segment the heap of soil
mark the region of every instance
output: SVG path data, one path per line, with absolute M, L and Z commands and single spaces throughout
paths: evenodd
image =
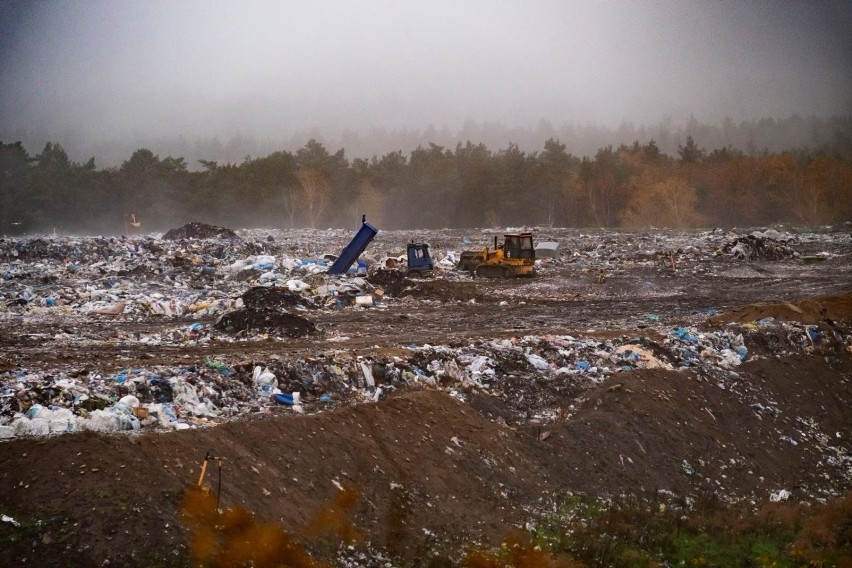
M 660 500 L 659 490 L 693 496 L 718 493 L 761 501 L 780 489 L 791 490 L 793 500 L 806 499 L 828 486 L 827 498 L 851 489 L 843 463 L 825 459 L 824 443 L 849 452 L 850 428 L 847 416 L 851 397 L 852 354 L 840 354 L 835 364 L 818 357 L 755 360 L 742 364 L 740 387 L 723 389 L 699 371 L 639 370 L 595 386 L 580 399 L 568 395 L 563 402 L 566 413 L 556 422 L 508 427 L 500 423 L 500 402 L 486 394 L 474 394 L 469 405 L 438 391 L 407 392 L 376 404 L 338 407 L 335 411 L 306 416 L 273 416 L 162 435 L 114 436 L 86 433 L 10 440 L 0 453 L 0 483 L 11 490 L 0 492 L 0 510 L 21 524 L 0 523 L 0 565 L 79 565 L 161 566 L 189 565 L 190 535 L 181 520 L 180 503 L 184 489 L 197 481 L 205 451 L 222 457 L 221 507 L 244 506 L 262 520 L 278 523 L 298 535 L 338 495 L 340 486 L 355 488 L 358 496 L 353 515 L 345 520 L 376 546 L 415 564 L 437 543 L 450 552 L 477 541 L 495 545 L 511 526 L 523 525 L 537 505 L 558 503 L 565 492 L 604 497 L 631 494 Z M 218 471 L 210 464 L 205 481 L 215 492 Z
M 312 299 L 304 297 L 296 293 L 284 289 L 260 286 L 256 286 L 249 289 L 242 295 L 242 299 L 245 306 L 254 310 L 279 311 L 300 306 L 307 308 L 317 308 L 316 304 Z
M 708 323 L 712 325 L 722 325 L 728 323 L 742 323 L 760 320 L 766 318 L 773 318 L 777 320 L 800 322 L 804 324 L 815 325 L 827 320 L 852 322 L 852 294 L 836 296 L 829 296 L 795 301 L 788 303 L 767 303 L 753 304 L 734 311 L 718 314 L 708 318 Z
M 752 235 L 748 235 L 736 239 L 727 243 L 723 248 L 723 253 L 730 254 L 741 260 L 770 260 L 775 261 L 788 259 L 794 257 L 796 253 L 792 248 L 780 241 L 774 239 Z
M 191 222 L 179 228 L 170 230 L 162 237 L 166 240 L 195 239 L 222 238 L 237 238 L 236 233 L 230 229 L 197 222 Z
M 385 294 L 391 297 L 399 297 L 402 291 L 407 287 L 414 284 L 406 278 L 402 270 L 379 268 L 372 272 L 367 279 L 369 283 L 384 290 Z
M 377 269 L 367 279 L 372 285 L 382 288 L 387 296 L 396 298 L 411 297 L 426 297 L 444 302 L 451 301 L 468 301 L 472 299 L 480 301 L 485 297 L 473 282 L 452 282 L 445 280 L 422 280 L 418 278 L 407 278 L 402 270 L 386 269 Z
M 287 290 L 263 287 L 253 287 L 243 294 L 244 307 L 225 314 L 216 322 L 216 328 L 230 333 L 249 332 L 255 332 L 272 333 L 293 338 L 317 333 L 316 325 L 308 319 L 289 313 L 286 309 L 301 306 L 317 307 L 310 300 Z

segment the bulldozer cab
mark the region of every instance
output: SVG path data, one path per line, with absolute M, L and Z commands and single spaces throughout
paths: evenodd
M 531 233 L 521 233 L 519 234 L 506 234 L 503 247 L 504 257 L 508 259 L 534 259 L 534 249 L 532 235 Z

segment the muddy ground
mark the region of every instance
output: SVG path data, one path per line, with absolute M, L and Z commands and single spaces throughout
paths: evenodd
M 683 504 L 710 495 L 727 503 L 763 502 L 784 489 L 793 499 L 816 503 L 834 500 L 852 489 L 852 343 L 852 239 L 847 231 L 820 233 L 789 244 L 798 255 L 779 260 L 741 259 L 718 252 L 695 235 L 641 247 L 642 235 L 562 233 L 543 229 L 539 240 L 560 240 L 563 257 L 542 263 L 536 278 L 505 281 L 483 280 L 441 271 L 432 279 L 406 281 L 377 308 L 348 307 L 303 313 L 322 333 L 299 338 L 152 345 L 118 341 L 123 337 L 171 329 L 183 320 L 94 316 L 62 318 L 28 317 L 24 308 L 9 307 L 0 337 L 0 370 L 10 373 L 19 368 L 110 373 L 133 366 L 202 364 L 209 357 L 233 363 L 317 357 L 333 352 L 383 359 L 417 357 L 412 348 L 426 344 L 454 349 L 498 339 L 559 336 L 601 340 L 633 336 L 664 359 L 667 334 L 676 327 L 742 332 L 750 356 L 736 369 L 639 369 L 568 387 L 556 376 L 539 381 L 501 361 L 501 383 L 489 389 L 447 383 L 390 389 L 390 395 L 376 403 L 337 400 L 319 413 L 319 404 L 306 403 L 307 416 L 274 406 L 215 426 L 168 433 L 98 434 L 89 432 L 14 439 L 0 443 L 0 512 L 18 523 L 0 522 L 0 565 L 69 566 L 142 566 L 187 565 L 190 555 L 189 525 L 181 516 L 181 500 L 188 486 L 196 482 L 206 451 L 222 457 L 220 507 L 244 506 L 259 520 L 278 523 L 307 542 L 315 558 L 342 564 L 333 525 L 320 537 L 303 531 L 347 487 L 358 496 L 343 522 L 357 537 L 355 564 L 425 565 L 436 553 L 457 560 L 466 545 L 494 545 L 512 527 L 527 527 L 554 510 L 567 495 L 579 493 L 596 499 L 628 495 Z M 459 248 L 460 234 L 432 234 L 433 250 Z M 205 477 L 215 493 L 219 471 L 213 462 Z M 54 339 L 70 332 L 86 337 L 79 345 Z M 394 242 L 375 246 L 398 247 L 411 237 L 400 232 Z M 815 341 L 801 339 L 805 324 L 813 326 Z M 769 325 L 753 323 L 769 316 L 777 319 Z M 802 259 L 824 254 L 816 263 Z

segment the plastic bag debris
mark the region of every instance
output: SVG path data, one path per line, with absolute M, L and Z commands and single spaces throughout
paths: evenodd
M 647 366 L 681 369 L 696 368 L 729 390 L 738 388 L 736 366 L 753 355 L 748 334 L 766 330 L 791 338 L 796 349 L 813 350 L 826 340 L 827 331 L 766 318 L 729 330 L 706 332 L 679 321 L 676 328 L 661 326 L 660 321 L 672 322 L 672 314 L 635 314 L 635 323 L 655 329 L 654 339 L 639 337 L 585 337 L 534 335 L 448 346 L 412 345 L 405 357 L 363 360 L 337 351 L 307 358 L 295 354 L 245 363 L 234 357 L 219 361 L 187 360 L 185 364 L 121 370 L 91 368 L 88 374 L 71 376 L 71 369 L 1 369 L 0 435 L 43 435 L 87 428 L 96 412 L 102 428 L 134 427 L 131 420 L 115 419 L 114 415 L 137 418 L 142 428 L 185 428 L 277 408 L 272 394 L 301 392 L 300 406 L 307 413 L 351 399 L 369 401 L 409 386 L 446 389 L 462 400 L 474 388 L 499 397 L 518 415 L 546 419 L 551 394 L 518 397 L 518 381 L 540 382 L 557 395 L 572 395 L 611 376 Z M 0 320 L 10 328 L 21 317 L 42 318 L 56 328 L 55 346 L 91 340 L 75 331 L 75 322 L 85 318 L 162 323 L 155 332 L 120 331 L 106 340 L 118 345 L 201 345 L 212 340 L 226 342 L 284 340 L 289 323 L 270 328 L 249 325 L 227 331 L 208 323 L 254 303 L 272 314 L 289 313 L 310 321 L 313 310 L 354 310 L 360 297 L 377 299 L 377 285 L 385 289 L 382 305 L 424 300 L 452 310 L 452 302 L 493 301 L 459 293 L 470 276 L 453 270 L 458 252 L 435 250 L 438 268 L 448 269 L 441 279 L 412 284 L 401 279 L 398 288 L 372 280 L 374 266 L 367 262 L 367 277 L 328 278 L 322 252 L 337 248 L 315 240 L 317 233 L 290 232 L 270 242 L 259 231 L 239 231 L 235 237 L 202 237 L 200 231 L 172 240 L 150 237 L 122 239 L 110 238 L 8 239 L 0 244 Z M 636 267 L 673 273 L 665 253 L 676 256 L 678 273 L 704 270 L 704 261 L 715 256 L 747 275 L 752 273 L 723 249 L 725 244 L 742 236 L 725 230 L 696 234 L 589 234 L 570 230 L 558 235 L 562 254 L 546 261 L 542 267 L 567 266 L 582 274 L 605 270 L 609 281 Z M 827 250 L 820 240 L 847 239 L 846 235 L 795 235 L 763 231 L 755 240 L 772 239 L 792 249 L 808 243 L 812 250 Z M 647 299 L 672 293 L 672 287 L 639 281 L 635 293 Z M 543 296 L 563 298 L 565 291 L 533 282 L 523 284 Z M 499 300 L 523 310 L 523 300 L 511 286 Z M 268 369 L 276 380 L 257 385 L 254 368 Z M 35 404 L 52 413 L 64 408 L 68 414 L 24 416 Z M 106 317 L 93 312 L 124 304 L 123 312 Z M 140 402 L 137 406 L 121 402 L 130 394 Z M 327 341 L 346 340 L 343 334 L 330 333 Z M 347 230 L 324 234 L 349 239 Z M 765 400 L 762 415 L 772 414 Z M 392 250 L 375 258 L 393 258 Z M 144 407 L 149 416 L 133 414 Z M 363 369 L 370 369 L 372 385 Z
M 782 502 L 788 500 L 791 495 L 792 495 L 790 491 L 783 489 L 778 491 L 770 493 L 770 502 Z

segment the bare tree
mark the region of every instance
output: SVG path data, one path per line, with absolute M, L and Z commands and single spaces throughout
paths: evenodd
M 301 194 L 304 207 L 304 218 L 310 227 L 316 228 L 322 216 L 330 205 L 331 187 L 326 175 L 322 172 L 318 170 L 309 168 L 301 168 L 296 172 L 296 176 L 300 183 L 301 187 Z

